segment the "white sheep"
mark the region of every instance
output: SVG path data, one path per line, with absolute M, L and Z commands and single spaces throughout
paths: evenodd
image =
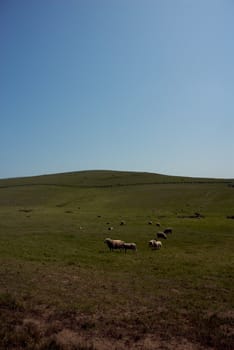
M 124 247 L 125 251 L 126 254 L 126 250 L 134 250 L 136 253 L 137 249 L 136 243 L 124 243 Z
M 124 241 L 120 240 L 113 240 L 110 238 L 106 238 L 104 241 L 105 245 L 106 243 L 109 248 L 111 252 L 112 251 L 115 249 L 124 249 Z
M 161 248 L 162 246 L 162 245 L 161 241 L 157 241 L 153 239 L 154 240 L 150 240 L 148 243 L 151 248 L 157 250 Z

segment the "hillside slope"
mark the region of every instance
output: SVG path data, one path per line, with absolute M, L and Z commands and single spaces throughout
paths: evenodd
M 197 212 L 201 212 L 205 215 L 216 215 L 221 216 L 234 215 L 233 189 L 231 180 L 188 178 L 145 173 L 106 171 L 85 171 L 79 172 L 23 178 L 0 180 L 0 207 L 15 207 L 21 209 L 25 207 L 30 209 L 38 207 L 45 208 L 63 208 L 80 214 L 83 212 L 101 215 L 107 214 L 112 215 L 133 215 L 176 216 L 190 216 Z
M 88 171 L 82 172 L 13 179 L 0 180 L 0 349 L 34 349 L 38 350 L 53 349 L 70 350 L 74 348 L 99 350 L 108 349 L 190 349 L 197 350 L 214 349 L 231 350 L 233 342 L 233 278 L 234 274 L 233 245 L 234 220 L 227 217 L 234 217 L 234 189 L 232 180 L 200 179 L 186 178 L 143 173 L 104 171 Z M 104 243 L 106 236 L 137 244 L 138 252 L 129 251 L 125 254 L 119 251 L 110 252 Z M 149 240 L 156 238 L 157 231 L 171 226 L 174 232 L 163 241 L 160 251 L 151 250 L 148 245 Z M 75 347 L 70 344 L 71 338 Z M 120 224 L 124 219 L 125 225 Z

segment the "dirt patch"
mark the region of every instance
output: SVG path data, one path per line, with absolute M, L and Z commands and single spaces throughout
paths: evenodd
M 178 333 L 178 327 L 173 328 L 166 320 L 158 322 L 156 327 L 153 323 L 146 325 L 140 318 L 136 319 L 117 318 L 113 319 L 107 318 L 102 315 L 92 315 L 80 314 L 76 312 L 57 312 L 47 308 L 43 311 L 28 311 L 20 309 L 10 309 L 5 307 L 0 309 L 0 320 L 1 324 L 0 337 L 0 349 L 17 350 L 25 349 L 28 350 L 73 350 L 77 349 L 90 350 L 107 350 L 111 349 L 116 350 L 132 349 L 151 350 L 155 349 L 168 350 L 191 350 L 220 349 L 232 350 L 227 343 L 223 342 L 221 347 L 217 341 L 215 346 L 210 343 L 202 344 L 203 338 L 199 340 L 192 328 L 192 325 L 183 328 L 183 323 L 181 323 L 181 334 Z M 232 336 L 229 329 L 228 334 L 226 328 L 228 323 L 222 323 L 220 330 L 227 333 L 228 338 Z M 193 333 L 192 337 L 189 332 Z
M 32 305 L 21 303 L 9 294 L 4 294 L 0 300 L 0 350 L 22 350 L 75 350 L 79 349 L 88 350 L 100 350 L 111 349 L 115 350 L 130 349 L 152 350 L 154 349 L 177 350 L 232 350 L 234 341 L 234 311 L 228 310 L 218 313 L 205 313 L 197 312 L 190 315 L 185 308 L 172 315 L 168 309 L 160 306 L 153 310 L 146 307 L 125 310 L 120 308 L 107 311 L 101 310 L 94 312 L 83 312 L 57 309 L 41 304 L 32 309 Z M 174 294 L 178 293 L 177 289 L 173 289 Z
M 64 329 L 63 331 L 59 333 L 56 337 L 56 342 L 65 349 L 78 349 L 82 347 L 82 349 L 109 350 L 109 349 L 118 350 L 132 349 L 153 350 L 161 349 L 170 350 L 204 350 L 206 349 L 197 344 L 190 343 L 187 339 L 179 339 L 163 340 L 159 337 L 155 335 L 153 336 L 146 336 L 140 340 L 135 342 L 132 342 L 128 339 L 115 340 L 106 338 L 97 337 L 93 336 L 90 340 L 83 336 L 69 330 Z

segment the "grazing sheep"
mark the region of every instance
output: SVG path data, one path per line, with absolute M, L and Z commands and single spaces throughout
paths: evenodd
M 152 240 L 151 239 L 148 243 L 151 248 L 157 250 L 159 250 L 162 246 L 162 245 L 161 241 Z
M 109 227 L 108 230 L 111 231 L 115 228 L 112 227 Z
M 156 226 L 160 227 L 161 226 L 159 222 L 158 223 L 157 221 Z
M 120 225 L 125 225 L 126 223 L 124 220 L 120 222 Z
M 157 234 L 157 238 L 160 238 L 167 239 L 167 235 L 163 232 L 158 232 Z
M 124 249 L 124 241 L 120 240 L 113 240 L 110 238 L 106 238 L 104 241 L 105 245 L 106 243 L 109 248 L 111 252 L 112 251 L 115 249 Z
M 148 224 L 151 225 L 154 223 L 151 221 L 149 221 Z
M 137 249 L 136 243 L 124 243 L 124 247 L 125 251 L 126 254 L 126 250 L 134 250 L 136 253 Z
M 172 228 L 166 228 L 164 231 L 165 234 L 172 234 Z

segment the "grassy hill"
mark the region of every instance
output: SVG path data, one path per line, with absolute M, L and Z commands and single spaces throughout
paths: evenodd
M 30 177 L 5 179 L 0 180 L 0 187 L 4 186 L 37 185 L 41 184 L 73 186 L 87 187 L 91 186 L 92 187 L 104 187 L 122 185 L 151 184 L 166 183 L 211 183 L 228 183 L 232 181 L 232 179 L 223 179 L 201 178 L 197 178 L 176 176 L 172 176 L 143 172 L 112 171 L 109 170 L 95 170 L 91 171 L 85 171 L 65 173 Z
M 129 349 L 183 349 L 181 343 L 185 348 L 198 349 L 206 348 L 231 349 L 233 338 L 233 266 L 234 220 L 230 219 L 234 214 L 234 179 L 208 179 L 168 176 L 148 173 L 105 171 L 85 171 L 70 173 L 0 180 L 0 322 L 4 325 L 0 331 L 0 349 L 26 348 L 31 349 Z M 117 251 L 110 253 L 102 241 L 109 236 L 137 243 L 138 253 L 129 252 L 125 254 Z M 157 230 L 161 230 L 170 225 L 174 229 L 159 251 L 150 251 L 148 241 L 156 236 Z M 125 220 L 126 225 L 120 225 L 121 220 Z M 161 226 L 155 226 L 159 221 Z

